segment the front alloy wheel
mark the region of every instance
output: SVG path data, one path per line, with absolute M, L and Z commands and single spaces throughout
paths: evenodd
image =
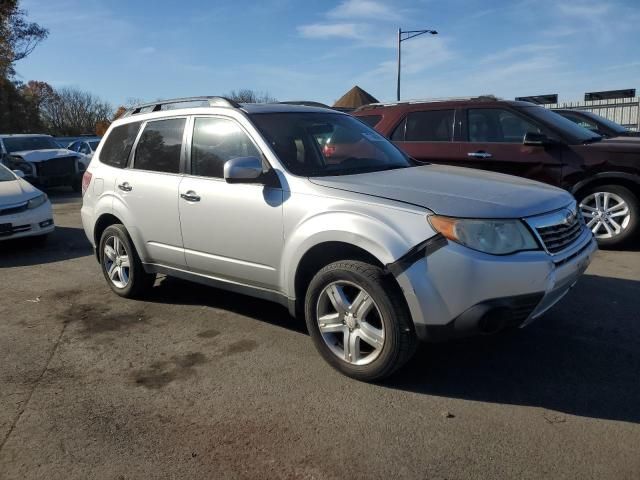
M 384 327 L 379 309 L 372 297 L 362 288 L 350 282 L 344 281 L 336 281 L 325 287 L 319 295 L 317 303 L 317 317 L 318 327 L 324 341 L 331 351 L 339 358 L 353 365 L 366 365 L 374 361 L 379 355 L 383 348 L 385 336 Z
M 584 198 L 580 204 L 580 208 L 587 224 L 597 239 L 604 238 L 612 238 L 618 235 L 628 227 L 631 217 L 629 206 L 622 197 L 611 192 L 599 191 L 591 194 Z
M 579 207 L 585 219 L 587 227 L 591 229 L 601 247 L 617 247 L 632 239 L 640 232 L 640 206 L 637 196 L 628 188 L 618 185 L 601 185 L 586 191 L 579 202 Z

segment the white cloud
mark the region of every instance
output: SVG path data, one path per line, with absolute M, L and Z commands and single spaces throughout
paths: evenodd
M 484 64 L 497 62 L 510 59 L 511 58 L 522 55 L 529 56 L 536 54 L 548 52 L 559 49 L 560 45 L 536 44 L 525 44 L 520 46 L 511 47 L 501 51 L 487 55 L 479 61 L 480 64 Z M 524 59 L 526 62 L 527 58 Z
M 327 16 L 331 18 L 359 18 L 392 21 L 399 20 L 401 17 L 396 7 L 391 7 L 378 1 L 370 0 L 346 0 L 328 12 Z
M 363 37 L 359 32 L 360 29 L 358 25 L 353 23 L 316 23 L 314 24 L 304 25 L 296 27 L 298 31 L 303 37 L 310 38 L 345 38 L 358 39 Z
M 137 50 L 137 53 L 143 55 L 148 55 L 156 53 L 156 48 L 151 46 L 145 46 L 147 47 L 143 47 Z

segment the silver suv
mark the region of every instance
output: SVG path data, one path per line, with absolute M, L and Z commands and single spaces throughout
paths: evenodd
M 286 304 L 292 316 L 304 317 L 315 347 L 328 362 L 343 373 L 362 380 L 376 380 L 391 374 L 411 357 L 418 340 L 429 341 L 501 330 L 530 323 L 563 297 L 587 267 L 597 247 L 590 230 L 586 228 L 572 196 L 563 190 L 520 178 L 469 169 L 431 165 L 418 166 L 391 143 L 356 118 L 328 109 L 278 104 L 240 105 L 221 97 L 197 97 L 138 106 L 112 124 L 83 177 L 82 221 L 110 288 L 123 297 L 136 297 L 152 286 L 158 272 Z

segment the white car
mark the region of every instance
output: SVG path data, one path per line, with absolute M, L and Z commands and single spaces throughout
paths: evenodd
M 36 188 L 22 178 L 22 171 L 14 172 L 0 164 L 0 241 L 30 236 L 43 237 L 55 230 L 51 204 L 46 194 Z
M 88 164 L 88 160 L 82 155 L 60 147 L 51 136 L 36 134 L 2 134 L 0 138 L 0 155 L 1 163 L 13 170 L 21 170 L 29 182 L 42 187 L 62 186 L 66 185 L 70 186 L 76 191 L 80 191 L 81 181 L 82 176 Z

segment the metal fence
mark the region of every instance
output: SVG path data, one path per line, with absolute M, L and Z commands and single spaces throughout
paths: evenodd
M 549 108 L 562 108 L 578 110 L 587 110 L 616 122 L 632 130 L 640 131 L 640 96 L 633 98 L 625 98 L 605 100 L 565 102 L 545 106 Z

